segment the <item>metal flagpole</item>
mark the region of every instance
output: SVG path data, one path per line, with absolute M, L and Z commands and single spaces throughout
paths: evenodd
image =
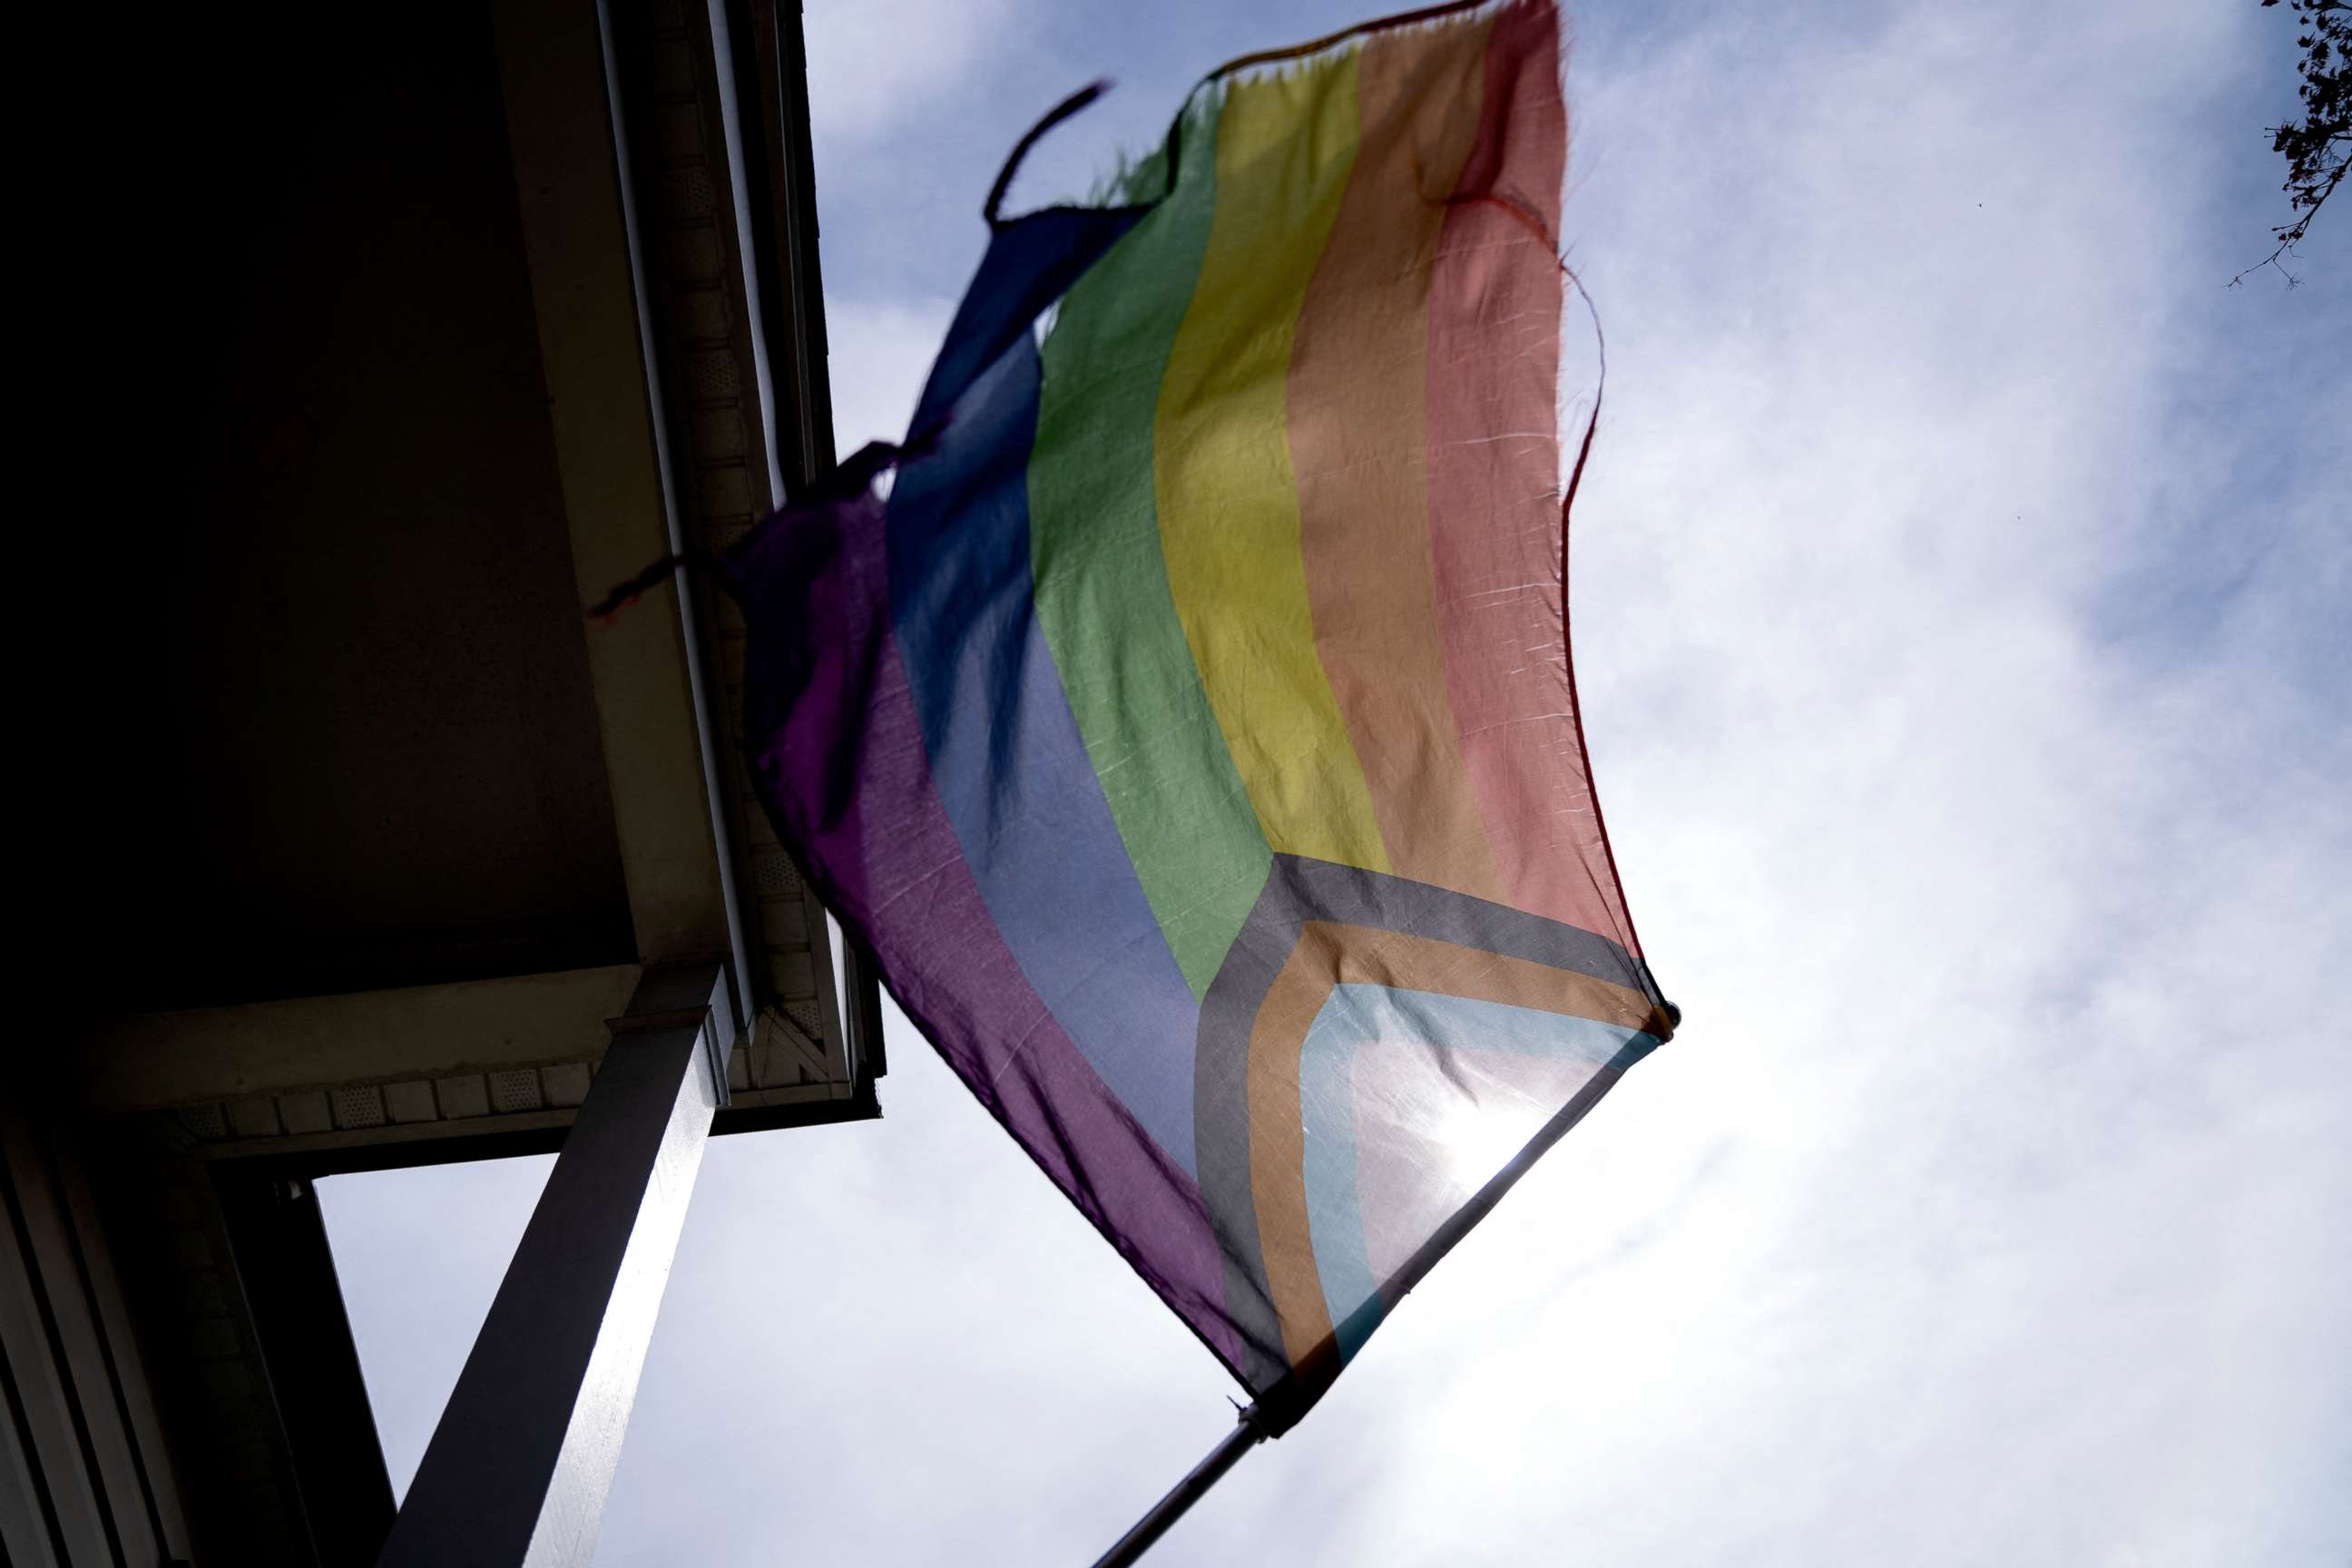
M 1269 1436 L 1260 1424 L 1255 1405 L 1241 1410 L 1236 1426 L 1096 1563 L 1093 1568 L 1125 1568 L 1134 1563 L 1250 1449 Z

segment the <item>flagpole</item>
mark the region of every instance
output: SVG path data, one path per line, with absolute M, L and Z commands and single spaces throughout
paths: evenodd
M 1269 1436 L 1260 1424 L 1255 1405 L 1241 1410 L 1236 1426 L 1096 1563 L 1093 1568 L 1125 1568 L 1134 1563 L 1250 1449 Z

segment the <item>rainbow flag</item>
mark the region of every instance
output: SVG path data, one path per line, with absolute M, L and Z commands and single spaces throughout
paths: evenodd
M 750 626 L 745 716 L 757 784 L 779 830 L 917 1026 L 1060 1188 L 1254 1394 L 1275 1431 L 1302 1414 L 1399 1299 L 1498 1194 L 1522 1150 L 1557 1136 L 1673 1027 L 1628 919 L 1588 774 L 1566 645 L 1565 517 L 1556 399 L 1565 282 L 1554 251 L 1566 150 L 1558 16 L 1550 3 L 1445 7 L 1214 73 L 1190 98 L 1163 144 L 1100 204 L 999 218 L 901 447 L 868 447 L 830 494 L 772 517 L 723 563 Z M 895 465 L 887 500 L 866 481 Z

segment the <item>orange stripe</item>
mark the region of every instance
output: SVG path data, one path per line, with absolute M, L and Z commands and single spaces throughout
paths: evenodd
M 1304 297 L 1288 374 L 1288 437 L 1298 490 L 1300 539 L 1317 652 L 1359 761 L 1391 869 L 1398 875 L 1494 900 L 1506 897 L 1463 758 L 1445 682 L 1445 657 L 1429 529 L 1426 395 L 1430 275 L 1452 191 L 1476 134 L 1489 26 L 1485 18 L 1430 30 L 1376 34 L 1363 45 L 1358 68 L 1359 148 L 1330 234 Z
M 1331 990 L 1338 962 L 1309 925 L 1268 990 L 1252 1027 L 1247 1065 L 1251 1180 L 1259 1225 L 1260 1250 L 1287 1359 L 1297 1368 L 1333 1333 L 1313 1253 L 1304 1189 L 1304 1136 L 1299 1088 L 1300 1050 L 1305 1036 Z
M 1304 1175 L 1304 1128 L 1299 1086 L 1301 1050 L 1306 1036 L 1336 984 L 1367 984 L 1485 1001 L 1645 1029 L 1656 1027 L 1652 1005 L 1639 991 L 1549 965 L 1393 931 L 1331 921 L 1306 921 L 1297 943 L 1268 989 L 1252 1027 L 1248 1064 L 1251 1172 L 1261 1252 L 1287 1357 L 1298 1366 L 1331 1336 L 1332 1327 L 1312 1246 Z

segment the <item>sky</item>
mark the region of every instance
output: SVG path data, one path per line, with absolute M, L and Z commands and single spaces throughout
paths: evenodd
M 2352 212 L 2325 212 L 2293 268 L 2228 287 L 2286 215 L 2264 128 L 2293 105 L 2291 20 L 2245 3 L 1592 4 L 1576 13 L 1566 239 L 1609 331 L 1608 402 L 1575 520 L 1573 631 L 1592 763 L 1633 911 L 1683 1032 L 1629 1075 L 1397 1312 L 1303 1426 L 1255 1453 L 1155 1551 L 1160 1564 L 2316 1564 L 2352 1562 Z M 1237 1388 L 895 1016 L 881 1122 L 714 1140 L 707 1154 L 606 1516 L 599 1564 L 1087 1563 L 1228 1429 Z M 1041 148 L 1012 205 L 1083 191 L 1117 149 L 1147 146 L 1202 69 L 1359 19 L 1328 0 L 1144 7 L 1110 0 L 807 0 L 832 374 L 842 449 L 898 432 L 984 237 L 977 208 L 1004 150 L 1046 106 L 1096 76 L 1118 88 Z M 405 1486 L 546 1172 L 532 1159 L 331 1179 L 320 1189 L 388 1461 Z

